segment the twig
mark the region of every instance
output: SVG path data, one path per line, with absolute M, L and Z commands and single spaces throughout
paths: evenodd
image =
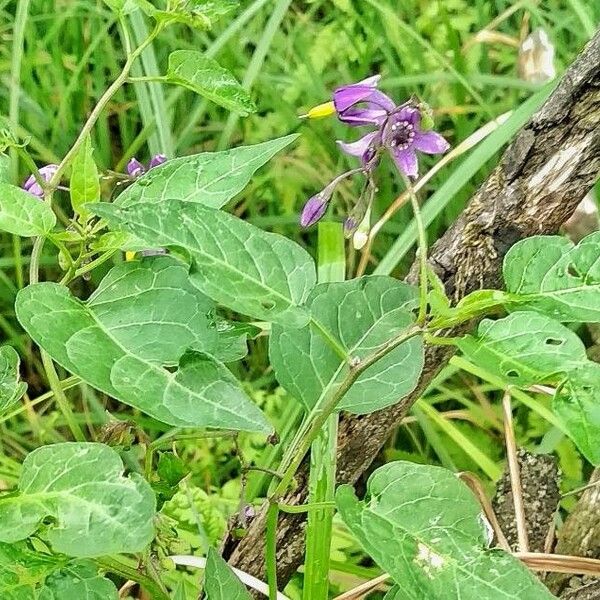
M 375 590 L 381 586 L 381 584 L 389 580 L 391 576 L 388 574 L 384 574 L 362 584 L 334 598 L 334 600 L 359 600 L 369 593 Z
M 499 546 L 507 552 L 511 552 L 510 546 L 502 530 L 499 522 L 491 504 L 487 497 L 479 480 L 474 474 L 467 472 L 461 472 L 457 476 L 469 487 L 476 497 L 484 511 L 485 515 L 493 530 Z
M 600 559 L 595 559 L 568 555 L 527 552 L 516 552 L 512 554 L 518 558 L 534 571 L 550 571 L 560 573 L 566 573 L 584 575 L 588 575 L 596 577 L 600 577 Z
M 505 437 L 508 467 L 514 506 L 517 534 L 519 550 L 522 552 L 528 552 L 529 546 L 525 513 L 524 509 L 520 476 L 520 470 L 517 457 L 517 450 L 513 426 L 510 390 L 506 390 L 502 402 L 503 406 L 505 429 Z

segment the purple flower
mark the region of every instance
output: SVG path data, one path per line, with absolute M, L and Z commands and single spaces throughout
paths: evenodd
M 162 165 L 168 160 L 166 155 L 161 153 L 153 156 L 150 160 L 147 167 L 143 164 L 135 157 L 132 158 L 127 165 L 126 170 L 129 176 L 136 178 L 142 175 L 152 168 Z
M 30 175 L 23 185 L 23 189 L 33 195 L 39 198 L 43 198 L 44 192 L 42 188 L 33 175 Z M 49 164 L 39 169 L 40 176 L 46 183 L 50 181 L 58 169 L 60 167 L 56 164 Z
M 144 166 L 137 158 L 133 157 L 128 163 L 126 169 L 128 174 L 132 177 L 136 178 L 144 174 L 146 170 Z
M 339 120 L 351 126 L 381 125 L 389 113 L 394 110 L 395 104 L 392 99 L 377 89 L 381 76 L 375 75 L 355 84 L 346 85 L 336 89 L 333 94 L 333 101 Z
M 342 151 L 361 160 L 361 168 L 351 170 L 337 177 L 320 193 L 310 198 L 302 211 L 301 224 L 306 227 L 318 221 L 324 214 L 336 186 L 342 178 L 361 173 L 366 179 L 366 184 L 345 221 L 344 228 L 347 236 L 351 236 L 363 225 L 368 231 L 370 211 L 377 188 L 374 176 L 382 152 L 387 151 L 393 159 L 399 171 L 407 177 L 417 178 L 418 174 L 417 152 L 432 154 L 445 153 L 449 148 L 449 144 L 442 136 L 430 129 L 431 119 L 427 105 L 414 99 L 399 105 L 376 88 L 381 76 L 374 76 L 355 84 L 343 86 L 335 90 L 332 102 L 320 105 L 310 110 L 305 116 L 309 118 L 317 118 L 336 113 L 341 121 L 351 126 L 371 126 L 375 129 L 354 142 L 337 141 Z
M 328 204 L 332 197 L 336 187 L 342 180 L 364 170 L 361 168 L 351 170 L 341 174 L 333 180 L 320 192 L 312 197 L 306 202 L 301 215 L 300 224 L 303 227 L 308 227 L 314 224 L 322 218 L 326 211 Z
M 148 169 L 151 169 L 160 165 L 164 164 L 167 160 L 167 156 L 164 154 L 155 154 L 151 159 L 148 166 Z
M 306 203 L 301 214 L 300 223 L 301 227 L 308 227 L 316 223 L 322 218 L 326 211 L 331 195 L 330 193 L 328 198 L 325 194 L 327 189 L 326 189 L 311 197 Z
M 431 154 L 445 153 L 449 147 L 448 142 L 440 135 L 433 131 L 422 131 L 420 126 L 421 120 L 421 113 L 416 107 L 406 106 L 392 113 L 387 119 L 382 129 L 382 144 L 391 154 L 399 170 L 407 176 L 416 178 L 418 174 L 418 165 L 416 151 Z

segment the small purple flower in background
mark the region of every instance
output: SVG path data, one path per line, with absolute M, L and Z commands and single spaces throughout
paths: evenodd
M 336 141 L 344 153 L 360 158 L 362 167 L 340 175 L 319 194 L 310 198 L 304 208 L 300 221 L 302 226 L 307 227 L 317 222 L 324 214 L 335 187 L 340 180 L 356 173 L 362 173 L 368 180 L 354 208 L 346 220 L 345 227 L 348 236 L 360 228 L 367 228 L 372 202 L 377 188 L 373 179 L 374 173 L 379 164 L 382 151 L 389 153 L 401 174 L 412 179 L 418 177 L 418 164 L 417 153 L 438 154 L 446 152 L 449 148 L 448 142 L 439 134 L 429 129 L 428 124 L 431 120 L 428 108 L 413 99 L 398 106 L 392 99 L 377 88 L 380 78 L 378 74 L 354 84 L 338 87 L 333 94 L 333 100 L 310 110 L 305 116 L 309 118 L 317 118 L 336 114 L 340 121 L 352 127 L 370 126 L 376 129 L 353 142 Z
M 150 160 L 147 167 L 134 156 L 128 163 L 126 169 L 128 175 L 134 178 L 139 177 L 144 174 L 149 170 L 163 164 L 168 160 L 166 155 L 162 154 L 156 154 Z
M 43 198 L 44 192 L 42 188 L 33 175 L 30 175 L 23 185 L 22 188 L 31 194 L 39 198 Z M 40 176 L 46 183 L 50 181 L 58 169 L 60 167 L 56 164 L 49 164 L 39 169 Z
M 144 166 L 137 158 L 133 157 L 128 163 L 126 169 L 128 174 L 132 177 L 138 177 L 144 174 L 146 170 Z
M 151 159 L 148 166 L 148 169 L 151 169 L 155 167 L 159 166 L 163 164 L 167 161 L 167 156 L 163 154 L 155 154 Z

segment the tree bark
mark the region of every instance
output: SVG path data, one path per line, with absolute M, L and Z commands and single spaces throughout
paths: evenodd
M 431 250 L 430 263 L 442 280 L 449 295 L 457 300 L 476 288 L 500 286 L 502 259 L 509 248 L 518 240 L 537 234 L 553 234 L 565 222 L 594 183 L 600 168 L 600 32 L 598 32 L 565 74 L 557 88 L 507 149 L 500 163 L 473 197 L 464 212 Z M 433 378 L 452 356 L 452 348 L 427 347 L 425 366 L 419 385 L 413 393 L 390 408 L 365 416 L 342 415 L 339 428 L 338 483 L 354 483 L 369 466 L 386 440 Z M 230 538 L 224 543 L 224 554 L 232 565 L 264 580 L 265 513 L 264 509 L 252 522 L 245 537 L 237 542 Z M 302 562 L 305 520 L 302 516 L 284 514 L 279 520 L 277 546 L 277 564 L 280 587 L 286 583 Z M 297 474 L 298 487 L 283 499 L 287 504 L 303 503 L 307 496 L 307 460 Z

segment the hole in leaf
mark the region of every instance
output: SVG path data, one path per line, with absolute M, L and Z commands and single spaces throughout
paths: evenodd
M 272 310 L 275 306 L 275 302 L 273 301 L 267 300 L 263 300 L 260 302 L 262 307 L 266 310 Z
M 594 388 L 593 386 L 589 385 L 583 385 L 581 389 L 586 393 L 589 394 L 593 392 Z
M 520 377 L 520 375 L 518 371 L 514 369 L 511 369 L 505 373 L 506 377 L 511 379 Z
M 570 263 L 567 267 L 567 272 L 570 276 L 578 278 L 581 277 L 581 274 L 574 263 Z
M 545 340 L 545 344 L 548 345 L 555 346 L 559 346 L 563 344 L 564 340 L 553 338 L 548 338 Z

